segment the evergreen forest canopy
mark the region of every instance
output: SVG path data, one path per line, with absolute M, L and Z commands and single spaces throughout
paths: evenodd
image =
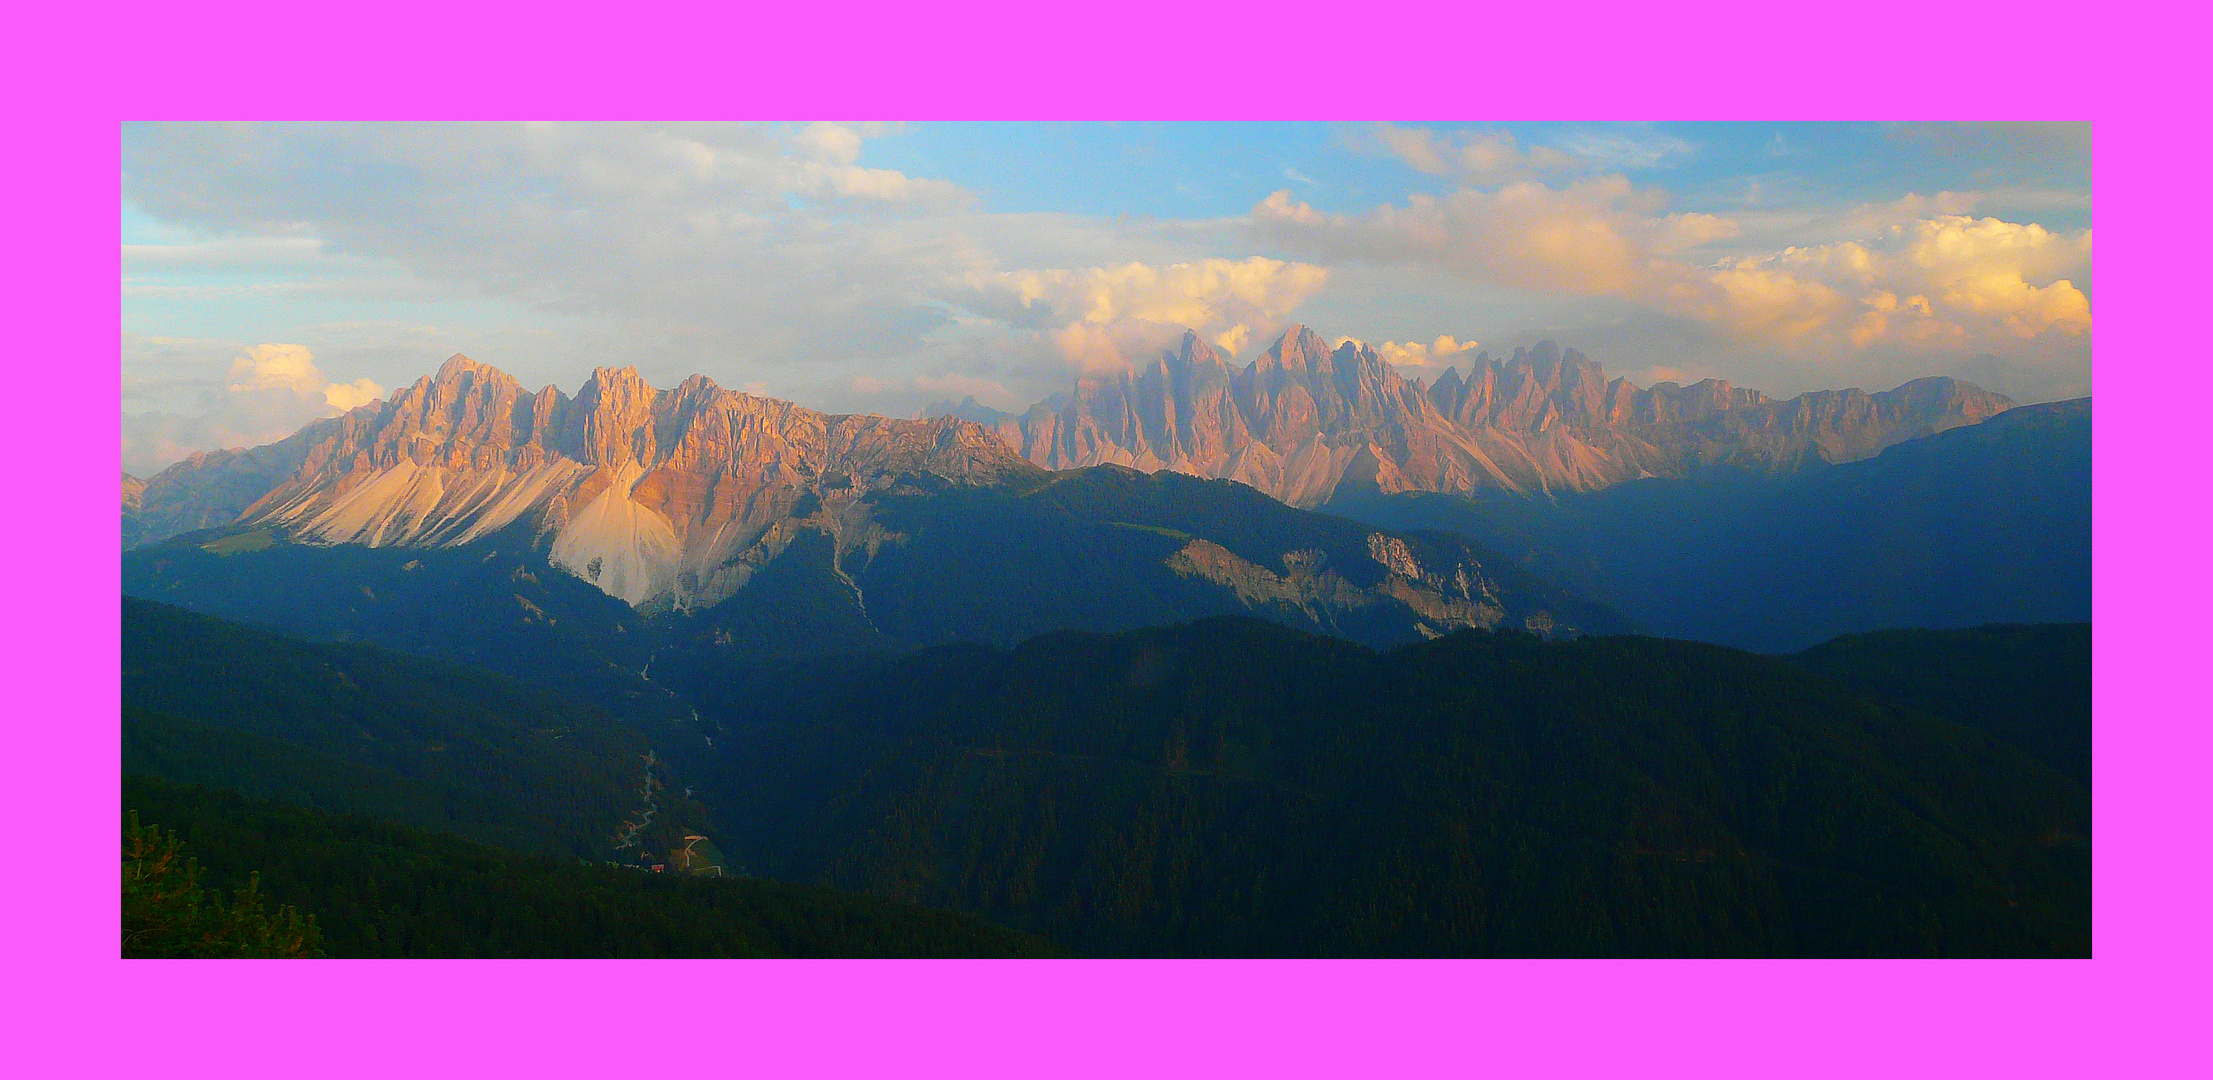
M 664 754 L 705 739 L 679 723 L 656 724 L 573 695 L 552 692 L 492 672 L 359 644 L 306 642 L 149 602 L 125 598 L 123 625 L 124 772 L 210 785 L 312 808 L 369 814 L 392 821 L 445 830 L 520 851 L 604 860 L 619 855 L 612 845 L 626 815 L 637 813 L 646 779 Z M 658 789 L 649 839 L 663 850 L 706 814 L 697 803 Z
M 124 805 L 144 820 L 170 822 L 171 835 L 206 866 L 210 888 L 236 886 L 249 901 L 262 895 L 283 898 L 281 916 L 313 911 L 310 940 L 321 954 L 358 957 L 537 957 L 1044 956 L 1057 952 L 1048 942 L 971 917 L 817 887 L 762 880 L 643 873 L 627 868 L 516 854 L 451 835 L 348 815 L 296 808 L 207 788 L 129 776 L 124 784 Z M 126 938 L 126 955 L 311 955 L 308 951 L 281 952 L 250 936 L 243 945 Z
M 359 645 L 309 643 L 136 600 L 125 605 L 126 804 L 185 839 L 218 887 L 233 890 L 258 870 L 266 897 L 313 917 L 333 955 L 832 954 L 1037 951 L 1144 955 L 2087 954 L 2088 791 L 1974 713 L 1931 698 L 1896 673 L 1931 650 L 1834 648 L 1783 661 L 1710 646 L 1627 637 L 1551 643 L 1528 634 L 1472 632 L 1384 652 L 1243 618 L 1103 635 L 1050 634 L 1009 649 L 971 645 L 827 658 L 673 656 L 655 662 L 653 686 L 698 705 L 697 719 L 655 720 L 475 669 Z M 801 883 L 728 937 L 611 930 L 735 917 L 703 879 L 604 864 L 678 849 L 684 835 L 708 837 L 725 886 Z M 1991 680 L 2064 651 L 2075 628 L 2018 628 L 2049 647 L 1962 635 L 1942 662 Z M 964 912 L 967 938 L 874 928 L 844 941 L 804 910 L 851 910 L 871 897 L 896 912 Z M 661 831 L 627 853 L 610 846 L 638 810 L 640 759 L 656 753 Z
M 1106 635 L 1059 633 L 1014 648 L 946 647 L 817 673 L 693 686 L 704 712 L 733 729 L 717 804 L 746 860 L 770 873 L 985 914 L 1092 954 L 1711 955 L 2078 955 L 2088 952 L 2088 789 L 1986 732 L 1866 696 L 1788 662 L 1706 645 L 1627 637 L 1548 642 L 1527 634 L 1471 632 L 1381 653 L 1244 619 Z

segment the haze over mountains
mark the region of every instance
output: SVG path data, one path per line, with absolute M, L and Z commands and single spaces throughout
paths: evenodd
M 1981 623 L 2087 622 L 2091 611 L 2091 401 L 2081 399 L 2016 407 L 1988 421 L 1897 444 L 1872 458 L 1773 478 L 1724 469 L 1686 478 L 1653 478 L 1550 498 L 1343 491 L 1322 509 L 1390 530 L 1447 530 L 1578 593 L 1611 606 L 1652 634 L 1721 643 L 1762 652 L 1794 651 L 1840 634 L 1899 627 L 1970 627 Z

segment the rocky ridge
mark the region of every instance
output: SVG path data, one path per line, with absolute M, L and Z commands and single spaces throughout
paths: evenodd
M 845 512 L 861 494 L 922 472 L 959 484 L 983 484 L 1037 471 L 981 426 L 954 419 L 922 421 L 830 414 L 723 389 L 699 375 L 666 392 L 648 386 L 634 368 L 599 368 L 573 399 L 553 386 L 529 393 L 507 373 L 457 354 L 431 375 L 381 401 L 315 424 L 271 447 L 197 455 L 146 482 L 137 514 L 147 540 L 229 523 L 279 524 L 296 541 L 376 546 L 459 546 L 518 525 L 549 546 L 552 563 L 635 605 L 706 606 L 732 594 L 788 540 L 794 518 L 864 525 Z
M 1406 379 L 1360 342 L 1330 346 L 1310 330 L 1296 326 L 1241 372 L 1193 333 L 1148 365 L 1122 375 L 1081 379 L 1074 391 L 993 425 L 950 415 L 918 420 L 829 414 L 724 389 L 698 375 L 667 391 L 648 386 L 634 368 L 598 368 L 573 398 L 551 386 L 530 393 L 506 373 L 457 354 L 411 387 L 262 447 L 200 453 L 144 482 L 123 478 L 125 547 L 205 528 L 266 523 L 305 543 L 454 547 L 520 528 L 552 564 L 635 606 L 703 609 L 731 596 L 799 539 L 818 532 L 831 540 L 830 576 L 851 586 L 883 545 L 906 539 L 877 520 L 871 496 L 918 478 L 972 488 L 1030 489 L 1051 469 L 1112 465 L 1237 481 L 1292 506 L 1316 506 L 1343 492 L 1580 490 L 1725 463 L 1773 473 L 1870 456 L 1890 445 L 2004 412 L 2012 402 L 1951 379 L 1924 379 L 1888 392 L 1828 391 L 1782 401 L 1716 381 L 1637 388 L 1576 353 L 1543 345 L 1427 383 Z M 1388 571 L 1373 598 L 1280 551 L 1257 563 L 1199 543 L 1175 555 L 1170 570 L 1227 588 L 1249 606 L 1275 603 L 1312 614 L 1368 605 L 1387 594 L 1438 627 L 1497 624 L 1505 610 L 1480 582 L 1421 567 L 1380 533 L 1358 560 Z M 989 420 L 991 412 L 967 402 L 949 408 Z
M 220 569 L 230 553 L 305 546 L 484 550 L 483 559 L 529 553 L 506 580 L 524 581 L 528 562 L 572 575 L 638 609 L 714 612 L 756 647 L 877 647 L 963 637 L 1010 642 L 1067 625 L 1136 625 L 1242 612 L 1385 645 L 1470 627 L 1513 626 L 1566 633 L 1620 628 L 1618 618 L 1448 538 L 1400 537 L 1285 505 L 1248 486 L 1109 466 L 1049 475 L 973 421 L 832 415 L 723 389 L 697 375 L 670 391 L 651 388 L 633 368 L 598 368 L 573 398 L 551 386 L 531 393 L 505 372 L 457 355 L 414 385 L 265 447 L 198 455 L 145 483 L 125 528 L 159 514 L 171 527 L 223 526 L 269 532 L 269 542 L 207 543 L 182 560 L 156 550 L 126 575 L 169 600 L 204 572 L 236 594 L 254 568 Z M 497 582 L 491 592 L 429 603 L 480 603 L 550 627 L 555 616 Z M 399 575 L 361 593 L 368 607 L 397 603 L 420 560 L 394 553 Z M 442 580 L 480 588 L 473 555 L 433 559 Z M 265 571 L 280 578 L 302 565 L 282 554 Z
M 1497 360 L 1479 353 L 1466 375 L 1449 368 L 1433 385 L 1403 377 L 1371 347 L 1352 340 L 1333 347 L 1311 329 L 1296 325 L 1241 371 L 1195 333 L 1124 374 L 1080 377 L 1073 390 L 996 426 L 1001 437 L 1040 467 L 1062 469 L 1110 463 L 1238 480 L 1296 506 L 1319 506 L 1346 484 L 1354 490 L 1536 493 L 1595 489 L 1647 476 L 1680 476 L 1714 464 L 1785 474 L 1813 464 L 1861 460 L 1897 443 L 1986 419 L 2014 406 L 2008 398 L 1950 378 L 1925 378 L 1879 394 L 1853 389 L 1815 392 L 1781 400 L 1719 380 L 1637 387 L 1576 352 L 1546 342 Z

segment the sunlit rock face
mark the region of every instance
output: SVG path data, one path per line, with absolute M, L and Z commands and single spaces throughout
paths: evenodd
M 1369 346 L 1349 341 L 1334 348 L 1311 330 L 1295 325 L 1249 366 L 1235 370 L 1196 333 L 1125 374 L 1085 376 L 1068 396 L 997 425 L 999 434 L 1031 461 L 1053 470 L 1110 463 L 1242 481 L 1296 506 L 1326 502 L 1342 484 L 1382 492 L 1499 490 L 1526 493 L 1593 489 L 1648 476 L 1681 476 L 1705 465 L 1728 464 L 1773 473 L 1870 457 L 1891 445 L 1985 419 L 2014 406 L 2008 398 L 1950 378 L 1922 379 L 1883 393 L 1825 390 L 1781 401 L 1719 380 L 1638 388 L 1576 352 L 1545 343 L 1497 361 L 1479 353 L 1466 375 L 1449 368 L 1433 386 L 1403 378 Z
M 528 392 L 508 374 L 460 355 L 390 398 L 314 423 L 267 447 L 201 453 L 141 483 L 123 479 L 125 545 L 236 523 L 280 525 L 293 540 L 331 544 L 457 546 L 519 528 L 559 567 L 636 606 L 703 608 L 732 595 L 804 532 L 834 539 L 833 574 L 845 575 L 844 559 L 896 539 L 875 521 L 867 495 L 916 476 L 957 485 L 995 485 L 1053 470 L 1110 464 L 1241 482 L 1295 506 L 1315 507 L 1341 492 L 1587 490 L 1648 476 L 1680 476 L 1716 464 L 1776 473 L 1869 457 L 1898 442 L 1979 421 L 2012 407 L 2008 399 L 1950 379 L 1923 379 L 1881 394 L 1831 390 L 1780 401 L 1718 381 L 1637 388 L 1573 351 L 1543 345 L 1446 373 L 1433 385 L 1402 377 L 1372 349 L 1353 341 L 1332 347 L 1309 329 L 1295 326 L 1250 365 L 1236 370 L 1197 334 L 1126 373 L 1082 378 L 1072 394 L 991 426 L 949 415 L 925 420 L 828 414 L 723 389 L 699 375 L 668 391 L 649 387 L 634 368 L 598 368 L 573 398 L 552 387 Z M 1185 571 L 1262 594 L 1329 595 L 1331 583 L 1294 572 L 1271 585 L 1202 551 L 1186 552 Z M 1488 625 L 1480 591 L 1438 577 L 1422 587 L 1471 609 L 1437 608 L 1441 625 Z
M 699 375 L 668 392 L 652 388 L 631 368 L 599 368 L 573 399 L 552 386 L 528 393 L 508 374 L 459 355 L 385 402 L 362 407 L 261 450 L 184 463 L 147 482 L 139 513 L 165 492 L 262 487 L 248 503 L 195 511 L 188 527 L 260 522 L 280 524 L 297 540 L 337 544 L 444 546 L 468 543 L 522 522 L 548 549 L 552 562 L 634 605 L 704 606 L 728 596 L 774 554 L 791 532 L 773 526 L 797 516 L 867 532 L 865 516 L 839 512 L 861 494 L 912 474 L 931 474 L 956 483 L 989 483 L 1036 471 L 980 425 L 949 418 L 929 421 L 831 415 L 723 389 Z

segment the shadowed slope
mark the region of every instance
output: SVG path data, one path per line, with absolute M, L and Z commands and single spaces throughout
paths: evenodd
M 740 856 L 772 873 L 963 910 L 1044 933 L 1087 953 L 1158 955 L 2086 954 L 2089 946 L 2088 792 L 1984 733 L 1865 699 L 1784 662 L 1712 646 L 1627 637 L 1548 643 L 1528 635 L 1470 632 L 1381 654 L 1247 619 L 1113 634 L 1053 634 L 1005 651 L 969 645 L 693 685 L 703 712 L 732 728 L 721 806 Z

